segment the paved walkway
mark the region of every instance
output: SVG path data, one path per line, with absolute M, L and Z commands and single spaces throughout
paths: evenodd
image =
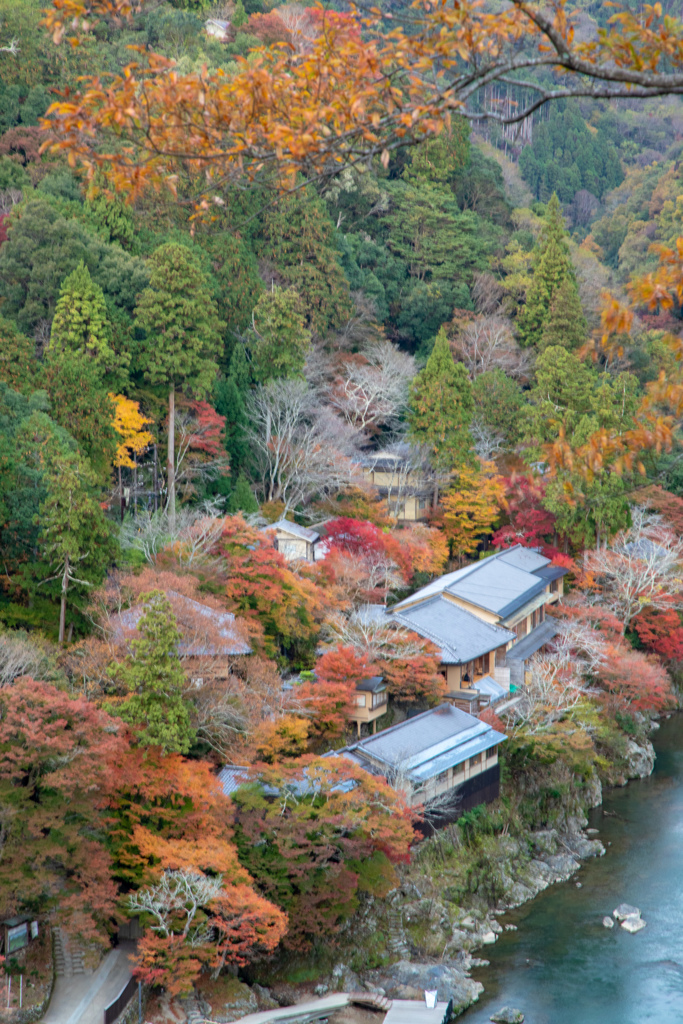
M 119 946 L 108 953 L 95 972 L 72 976 L 63 976 L 56 979 L 49 1007 L 43 1019 L 43 1024 L 103 1024 L 103 1016 L 105 1007 L 110 1004 L 123 989 L 131 975 L 131 964 L 129 957 L 135 952 L 135 942 L 121 942 Z
M 323 998 L 297 1004 L 291 1006 L 254 1013 L 240 1019 L 236 1024 L 269 1024 L 269 1022 L 293 1020 L 319 1011 L 321 1015 L 326 1011 L 330 1012 L 348 1006 L 349 996 L 345 993 L 336 993 Z

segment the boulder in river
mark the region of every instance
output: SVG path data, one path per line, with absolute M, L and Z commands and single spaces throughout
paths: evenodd
M 638 908 L 622 902 L 613 912 L 613 916 L 617 921 L 621 921 L 628 917 L 637 916 L 639 917 L 641 912 Z
M 637 915 L 632 915 L 628 916 L 621 921 L 621 927 L 631 934 L 634 934 L 646 927 L 646 922 L 642 920 L 639 914 Z
M 391 999 L 414 999 L 423 1002 L 425 990 L 438 990 L 438 1001 L 448 1002 L 453 997 L 455 1007 L 461 1011 L 477 1000 L 483 989 L 483 985 L 469 977 L 464 969 L 452 961 L 447 964 L 434 964 L 414 963 L 402 960 L 386 968 L 371 972 L 370 980 L 384 989 L 387 997 Z
M 611 929 L 614 927 L 615 923 L 612 917 L 608 916 L 603 916 L 602 923 L 605 928 Z
M 490 1020 L 496 1024 L 523 1024 L 524 1018 L 524 1014 L 518 1009 L 508 1007 L 504 1007 L 490 1016 Z

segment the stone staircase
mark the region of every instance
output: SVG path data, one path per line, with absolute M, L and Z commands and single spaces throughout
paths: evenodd
M 405 935 L 401 910 L 395 906 L 389 906 L 387 914 L 388 931 L 387 942 L 387 947 L 391 953 L 398 956 L 402 959 L 410 959 L 410 949 Z
M 55 973 L 56 977 L 71 977 L 85 974 L 84 954 L 80 949 L 71 950 L 68 938 L 60 927 L 54 927 L 53 932 L 53 946 Z

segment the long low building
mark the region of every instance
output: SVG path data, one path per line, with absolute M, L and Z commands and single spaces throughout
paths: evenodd
M 348 757 L 370 773 L 386 777 L 393 788 L 404 793 L 407 802 L 413 806 L 426 804 L 427 816 L 454 818 L 474 806 L 498 798 L 500 776 L 497 747 L 507 738 L 487 723 L 448 703 L 445 703 L 338 751 L 339 755 Z

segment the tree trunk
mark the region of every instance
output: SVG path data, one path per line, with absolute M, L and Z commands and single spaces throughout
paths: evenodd
M 436 511 L 438 507 L 439 493 L 439 487 L 438 476 L 434 482 L 433 494 L 432 499 L 432 506 L 434 511 Z
M 64 643 L 65 635 L 65 621 L 68 583 L 69 563 L 68 555 L 66 556 L 62 581 L 61 603 L 60 608 L 59 633 L 59 644 Z
M 122 469 L 120 465 L 118 468 L 118 477 L 120 497 L 120 517 L 122 523 L 124 519 L 124 499 L 122 483 Z
M 154 447 L 154 471 L 153 469 L 154 476 L 153 480 L 154 496 L 154 511 L 158 511 L 158 465 L 157 458 L 158 456 L 157 445 L 155 442 Z
M 175 392 L 173 387 L 169 393 L 169 413 L 168 436 L 167 471 L 168 481 L 168 508 L 169 526 L 172 534 L 175 530 L 176 498 L 175 475 L 175 468 L 174 464 L 175 458 Z

